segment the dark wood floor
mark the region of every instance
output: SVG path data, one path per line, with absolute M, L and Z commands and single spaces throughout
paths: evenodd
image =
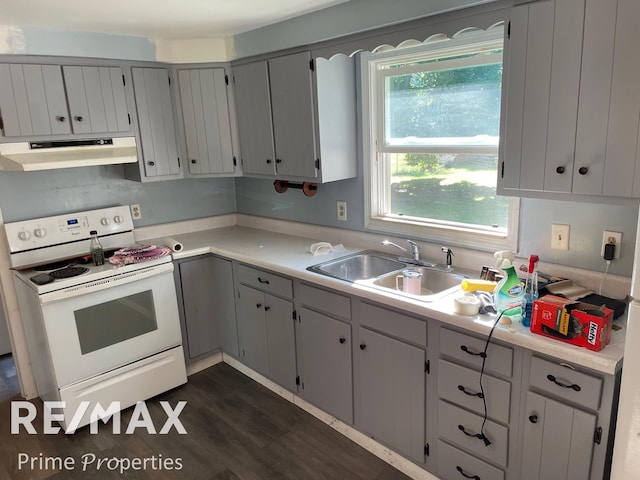
M 146 402 L 156 427 L 159 431 L 166 417 L 158 401 L 167 399 L 174 408 L 180 399 L 188 402 L 179 418 L 188 433 L 180 436 L 173 428 L 169 435 L 152 435 L 140 427 L 131 436 L 124 433 L 132 412 L 130 408 L 122 414 L 123 434 L 112 434 L 111 424 L 100 424 L 100 434 L 92 435 L 86 427 L 73 434 L 43 435 L 42 430 L 42 406 L 40 400 L 32 402 L 38 406 L 37 435 L 10 435 L 10 399 L 0 402 L 0 478 L 31 479 L 49 478 L 144 479 L 212 479 L 223 480 L 246 479 L 294 479 L 298 480 L 331 479 L 397 480 L 407 477 L 310 415 L 225 364 L 219 364 L 189 377 L 189 383 Z M 146 470 L 129 470 L 123 475 L 104 466 L 99 469 L 93 464 L 83 472 L 81 461 L 85 454 L 94 454 L 98 460 L 114 458 L 149 459 Z M 68 470 L 18 468 L 18 457 L 21 452 L 39 461 L 39 457 L 73 457 L 76 467 Z M 152 468 L 153 457 L 156 462 L 181 459 L 183 467 L 180 471 Z

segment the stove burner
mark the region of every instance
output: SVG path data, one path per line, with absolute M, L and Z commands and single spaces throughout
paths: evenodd
M 66 267 L 56 270 L 49 272 L 50 276 L 56 279 L 62 279 L 74 277 L 80 275 L 89 271 L 89 269 L 85 267 L 79 266 L 66 266 Z
M 60 269 L 69 265 L 69 260 L 61 260 L 63 261 L 59 261 L 41 265 L 39 265 L 32 268 L 36 271 L 44 271 L 55 270 Z

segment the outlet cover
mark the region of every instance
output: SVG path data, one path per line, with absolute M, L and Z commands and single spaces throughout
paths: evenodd
M 337 220 L 342 221 L 346 221 L 347 219 L 347 205 L 346 201 L 337 201 Z
M 607 231 L 603 231 L 603 236 L 600 255 L 604 258 L 604 249 L 606 244 L 611 243 L 615 244 L 615 248 L 614 259 L 618 259 L 620 257 L 622 232 Z
M 569 240 L 570 226 L 562 224 L 553 224 L 552 229 L 551 248 L 555 250 L 560 250 L 569 251 Z
M 134 220 L 138 220 L 142 218 L 142 216 L 141 209 L 139 204 L 133 204 L 135 205 L 130 205 L 131 215 Z

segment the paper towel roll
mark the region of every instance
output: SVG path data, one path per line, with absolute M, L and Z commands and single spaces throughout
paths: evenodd
M 164 245 L 172 250 L 172 252 L 179 252 L 183 249 L 183 245 L 181 243 L 174 239 L 170 237 L 165 237 L 163 240 Z

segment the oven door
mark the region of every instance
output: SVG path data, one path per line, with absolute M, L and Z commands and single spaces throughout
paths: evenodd
M 57 383 L 59 388 L 117 368 L 181 344 L 181 337 L 172 262 L 72 287 L 40 296 L 42 313 Z

